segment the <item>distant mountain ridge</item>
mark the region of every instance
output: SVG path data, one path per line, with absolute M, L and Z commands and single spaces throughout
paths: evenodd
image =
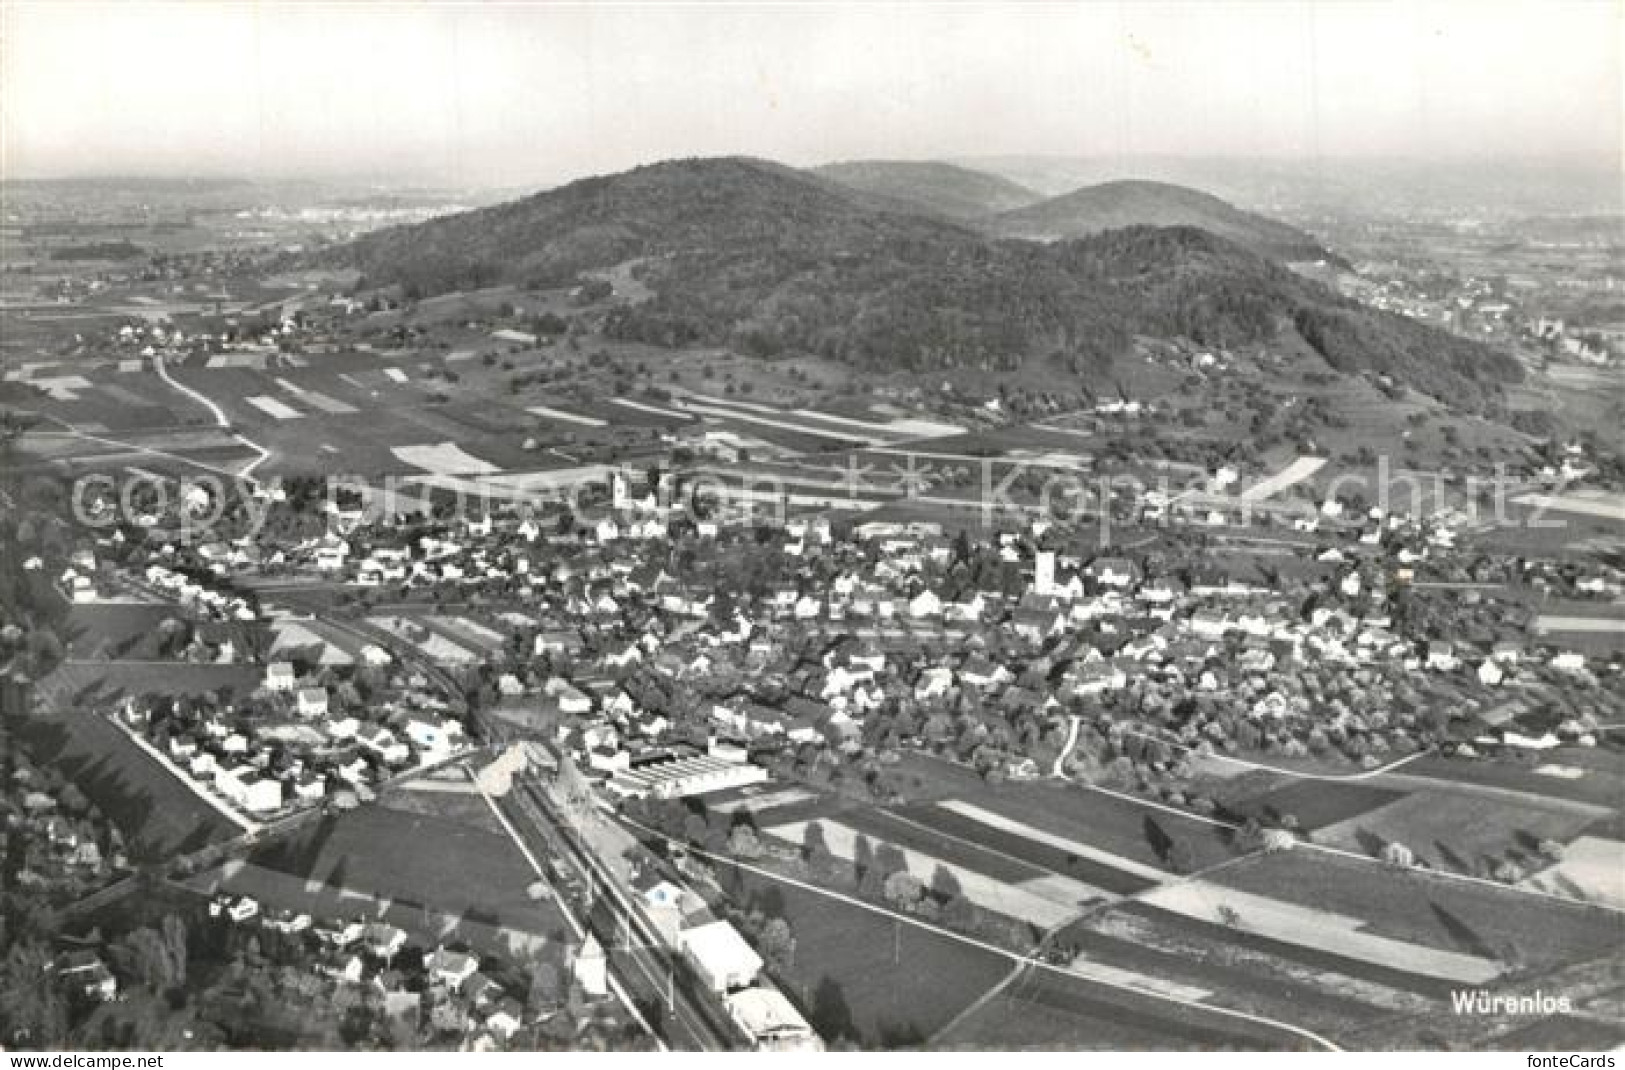
M 601 327 L 613 337 L 667 347 L 714 345 L 761 357 L 806 353 L 882 370 L 941 373 L 961 368 L 1004 373 L 1039 360 L 1079 377 L 1098 373 L 1142 336 L 1188 338 L 1201 344 L 1236 347 L 1273 343 L 1286 333 L 1302 336 L 1340 371 L 1385 373 L 1441 397 L 1470 404 L 1520 376 L 1519 364 L 1505 354 L 1350 301 L 1227 239 L 1193 227 L 1135 227 L 1046 244 L 997 239 L 939 217 L 881 207 L 885 200 L 844 190 L 831 181 L 767 161 L 738 157 L 672 161 L 581 181 L 498 206 L 379 231 L 312 257 L 318 264 L 359 267 L 369 285 L 397 284 L 413 297 L 505 282 L 538 287 L 569 285 L 583 273 L 637 261 L 636 276 L 654 292 L 647 301 L 614 307 Z
M 855 190 L 882 197 L 951 219 L 972 220 L 1032 204 L 1042 199 L 1042 195 L 1003 177 L 938 161 L 861 160 L 828 164 L 812 168 L 811 173 Z
M 1077 238 L 1131 226 L 1193 226 L 1282 261 L 1335 260 L 1334 255 L 1309 234 L 1275 219 L 1239 208 L 1202 191 L 1168 183 L 1136 180 L 1120 180 L 1081 188 L 1062 195 L 1003 212 L 987 223 L 990 231 L 1001 236 L 1041 240 Z

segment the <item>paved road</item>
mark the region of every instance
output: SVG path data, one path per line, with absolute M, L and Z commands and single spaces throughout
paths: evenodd
M 214 401 L 193 388 L 181 383 L 170 376 L 162 356 L 155 356 L 153 360 L 156 373 L 168 385 L 208 409 L 213 417 L 217 426 L 223 429 L 230 429 L 231 423 L 223 409 Z M 237 477 L 253 482 L 252 471 L 269 458 L 271 452 L 238 432 L 233 432 L 233 437 L 239 442 L 257 453 L 258 457 L 235 473 Z
M 1067 740 L 1062 750 L 1056 759 L 1051 772 L 1052 776 L 1059 777 L 1063 775 L 1064 764 L 1066 760 L 1074 750 L 1079 733 L 1082 717 L 1075 715 L 1069 715 L 1069 727 Z
M 1408 763 L 1428 755 L 1429 751 L 1417 751 L 1379 767 L 1354 773 L 1338 774 L 1313 773 L 1220 754 L 1200 755 L 1201 760 L 1219 762 L 1257 771 L 1264 771 L 1296 779 L 1331 782 L 1356 782 L 1374 779 L 1388 774 Z M 1194 754 L 1196 748 L 1161 736 L 1130 729 L 1121 729 L 1122 734 L 1162 744 Z

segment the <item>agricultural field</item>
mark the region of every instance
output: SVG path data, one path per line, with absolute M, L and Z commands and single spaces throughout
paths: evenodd
M 67 709 L 21 717 L 15 724 L 16 738 L 35 760 L 61 769 L 115 824 L 126 839 L 132 861 L 154 862 L 237 836 L 239 828 L 138 747 L 121 730 L 99 715 L 83 710 Z
M 1037 867 L 1042 870 L 1062 875 L 1117 895 L 1132 895 L 1153 886 L 1158 878 L 1107 861 L 1059 837 L 1015 831 L 1003 822 L 986 820 L 986 815 L 973 816 L 962 807 L 956 810 L 952 804 L 916 804 L 902 811 L 909 819 L 955 840 L 970 843 Z
M 117 474 L 139 471 L 151 471 L 177 478 L 207 472 L 231 478 L 260 455 L 222 430 L 211 426 L 206 428 L 103 431 L 43 429 L 26 432 L 14 442 L 15 462 L 21 468 L 51 469 L 76 474 L 93 471 Z
M 315 664 L 322 666 L 349 666 L 355 663 L 359 648 L 353 640 L 317 620 L 300 620 L 292 618 L 273 619 L 269 626 L 274 635 L 269 654 L 275 657 L 285 657 L 298 653 L 314 659 Z
M 1231 830 L 1195 817 L 1146 806 L 1127 798 L 1077 786 L 1037 782 L 990 785 L 972 771 L 926 755 L 909 754 L 900 763 L 885 770 L 886 785 L 909 801 L 946 801 L 978 807 L 1006 821 L 1023 824 L 1043 834 L 1077 842 L 1098 851 L 1126 859 L 1139 866 L 1168 869 L 1171 858 L 1185 862 L 1188 869 L 1200 869 L 1235 858 Z
M 1316 781 L 1285 777 L 1263 772 L 1252 772 L 1232 779 L 1219 789 L 1218 801 L 1226 816 L 1239 822 L 1251 818 L 1266 824 L 1279 824 L 1284 818 L 1293 817 L 1301 830 L 1312 831 L 1351 820 L 1406 796 L 1403 792 L 1363 782 Z
M 174 606 L 157 603 L 127 603 L 99 602 L 91 604 L 75 604 L 69 611 L 66 632 L 66 653 L 69 658 L 83 660 L 125 657 L 137 651 L 165 619 L 181 615 Z
M 520 409 L 428 377 L 423 368 L 386 365 L 377 356 L 333 356 L 323 358 L 321 369 L 288 366 L 266 371 L 248 367 L 191 366 L 172 370 L 175 379 L 219 404 L 234 428 L 272 453 L 259 475 L 337 469 L 364 475 L 416 472 L 497 472 L 535 463 L 523 447 L 525 438 L 544 422 Z
M 1003 1050 L 1306 1050 L 1315 1047 L 1309 1041 L 1261 1025 L 1212 1013 L 1197 1007 L 1156 1000 L 1095 984 L 1054 971 L 1029 967 L 996 996 L 935 1038 L 931 1046 L 937 1049 Z
M 502 649 L 507 639 L 503 633 L 463 616 L 434 615 L 417 619 L 431 629 L 444 635 L 461 647 L 479 651 L 492 652 Z
M 410 643 L 431 659 L 448 664 L 466 664 L 474 662 L 477 658 L 474 652 L 437 631 L 432 630 L 417 618 L 382 615 L 367 617 L 367 623 L 389 632 L 397 638 Z
M 1562 858 L 1559 862 L 1529 877 L 1520 884 L 1524 887 L 1625 910 L 1625 843 L 1617 839 L 1588 835 L 1583 835 L 1565 846 Z
M 960 433 L 962 428 L 939 421 L 905 418 L 881 419 L 874 415 L 864 418 L 836 414 L 803 407 L 790 409 L 734 398 L 724 398 L 679 389 L 669 404 L 672 410 L 723 422 L 735 429 L 772 438 L 772 432 L 786 432 L 799 438 L 821 442 L 824 449 L 866 445 L 887 445 L 918 438 L 931 438 Z
M 1495 1050 L 1512 1051 L 1617 1052 L 1625 1042 L 1625 1024 L 1576 1015 L 1556 1015 L 1494 1038 L 1491 1045 Z
M 1040 870 L 966 848 L 955 849 L 951 842 L 926 836 L 899 835 L 892 825 L 885 840 L 871 838 L 838 820 L 797 822 L 767 827 L 766 832 L 791 844 L 804 843 L 810 825 L 817 825 L 831 855 L 849 862 L 857 861 L 865 850 L 879 850 L 888 843 L 899 851 L 905 869 L 929 887 L 948 881 L 970 902 L 994 912 L 1029 923 L 1037 929 L 1049 929 L 1070 920 L 1088 902 L 1101 898 L 1097 889 L 1058 877 L 1048 877 Z M 934 846 L 946 846 L 962 859 L 968 855 L 977 861 L 977 869 L 899 844 L 898 840 L 930 843 Z
M 1539 846 L 1546 841 L 1567 842 L 1600 815 L 1575 811 L 1572 807 L 1541 807 L 1441 791 L 1418 791 L 1316 831 L 1314 841 L 1375 857 L 1390 843 L 1401 843 L 1417 858 L 1438 869 L 1474 875 L 1489 875 L 1504 861 L 1525 869 L 1543 865 Z
M 876 842 L 883 842 L 939 858 L 954 865 L 976 870 L 1001 881 L 1015 883 L 1037 879 L 1048 875 L 1045 869 L 1005 854 L 944 833 L 914 821 L 908 816 L 866 807 L 844 810 L 839 816 L 839 822 Z
M 113 366 L 96 366 L 86 363 L 35 369 L 15 381 L 37 392 L 27 404 L 47 412 L 60 423 L 88 432 L 120 435 L 124 432 L 174 428 L 213 423 L 204 409 L 167 386 L 151 370 L 122 372 Z
M 194 695 L 230 690 L 239 694 L 250 693 L 260 683 L 260 670 L 250 663 L 200 664 L 166 661 L 117 661 L 80 660 L 64 662 L 38 683 L 36 692 L 39 703 L 49 709 L 113 702 L 122 697 L 147 694 Z
M 1187 923 L 1185 919 L 1126 906 L 1081 920 L 1059 933 L 1054 943 L 1076 956 L 1067 968 L 1091 977 L 1105 971 L 1136 987 L 1185 996 L 1211 1004 L 1296 1024 L 1333 1037 L 1398 1013 L 1436 1010 L 1435 998 L 1335 971 L 1322 961 L 1311 966 L 1268 953 L 1224 928 Z
M 1458 983 L 1426 976 L 1408 970 L 1280 939 L 1260 930 L 1158 909 L 1135 901 L 1125 901 L 1107 911 L 1092 915 L 1066 934 L 1074 944 L 1090 949 L 1100 935 L 1171 955 L 1179 959 L 1261 975 L 1288 987 L 1274 996 L 1296 1004 L 1298 986 L 1345 999 L 1357 1015 L 1370 1015 L 1370 1008 L 1438 1007 Z M 1328 1015 L 1327 1025 L 1348 1024 L 1347 1011 Z
M 300 909 L 331 917 L 376 913 L 363 904 L 386 905 L 407 918 L 432 911 L 457 923 L 545 938 L 566 923 L 547 899 L 532 899 L 526 892 L 537 878 L 509 839 L 485 824 L 464 823 L 418 805 L 411 810 L 376 804 L 337 815 L 325 815 L 289 835 L 260 846 L 248 856 L 246 870 L 221 873 L 229 888 L 252 882 L 284 898 L 294 889 L 306 898 Z M 399 844 L 434 844 L 434 851 L 401 851 Z M 351 898 L 364 905 L 343 906 Z
M 1420 946 L 1487 958 L 1520 971 L 1542 972 L 1565 964 L 1618 954 L 1625 949 L 1625 914 L 1477 882 L 1452 879 L 1413 869 L 1405 870 L 1317 850 L 1300 849 L 1252 858 L 1212 874 L 1211 884 L 1365 920 L 1363 932 Z
M 788 920 L 796 942 L 796 954 L 781 983 L 827 1042 L 851 1041 L 865 1049 L 891 1049 L 920 1046 L 1006 975 L 1012 966 L 1005 957 L 913 925 L 898 923 L 885 914 L 734 867 L 720 866 L 717 875 L 723 889 L 739 906 Z
M 505 832 L 464 770 L 456 766 L 449 766 L 429 775 L 407 779 L 390 784 L 378 796 L 379 804 L 393 811 L 428 816 L 504 836 Z
M 1289 902 L 1273 896 L 1197 879 L 1164 886 L 1139 897 L 1138 904 L 1194 921 L 1255 933 L 1266 938 L 1324 954 L 1462 984 L 1484 984 L 1501 974 L 1502 967 L 1480 947 L 1476 952 L 1448 950 L 1387 937 L 1369 931 L 1362 916 L 1334 911 L 1323 906 Z
M 1616 752 L 1593 748 L 1556 748 L 1541 753 L 1538 759 L 1521 762 L 1499 761 L 1472 761 L 1426 756 L 1404 766 L 1403 773 L 1385 777 L 1383 781 L 1414 789 L 1448 789 L 1467 793 L 1486 788 L 1488 793 L 1513 792 L 1539 799 L 1560 800 L 1617 811 L 1625 797 L 1625 760 Z

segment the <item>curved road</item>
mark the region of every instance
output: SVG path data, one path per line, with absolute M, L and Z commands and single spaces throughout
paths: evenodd
M 1051 772 L 1052 777 L 1063 777 L 1063 769 L 1065 761 L 1075 748 L 1082 719 L 1079 715 L 1069 715 L 1069 728 L 1067 740 L 1061 752 L 1056 759 Z
M 1219 754 L 1198 755 L 1204 759 L 1215 760 L 1253 770 L 1268 772 L 1297 779 L 1330 782 L 1356 782 L 1372 779 L 1389 773 L 1409 763 L 1427 755 L 1428 751 L 1419 750 L 1387 764 L 1376 768 L 1355 773 L 1339 774 L 1311 773 Z M 1129 729 L 1121 729 L 1122 734 L 1174 747 L 1189 753 L 1195 753 L 1195 748 L 1190 745 L 1148 733 Z
M 154 356 L 153 360 L 156 373 L 169 386 L 190 398 L 210 411 L 218 427 L 230 430 L 231 422 L 220 405 L 197 390 L 178 381 L 169 374 L 162 356 Z M 270 451 L 237 432 L 232 431 L 235 440 L 258 453 L 258 457 L 239 470 L 236 476 L 254 483 L 252 472 L 270 456 Z

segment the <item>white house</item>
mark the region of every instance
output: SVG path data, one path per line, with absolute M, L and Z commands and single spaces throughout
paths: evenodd
M 950 668 L 938 665 L 929 667 L 921 672 L 916 683 L 915 692 L 917 698 L 924 699 L 946 694 L 953 686 L 954 674 Z
M 1554 669 L 1570 672 L 1579 672 L 1585 668 L 1585 656 L 1577 652 L 1565 651 L 1554 655 L 1548 664 Z
M 918 619 L 942 615 L 943 604 L 940 598 L 932 591 L 926 590 L 917 595 L 908 602 L 908 612 L 910 616 Z
M 576 981 L 588 997 L 601 998 L 608 993 L 607 958 L 602 947 L 593 934 L 588 933 L 583 944 L 572 965 L 572 972 Z
M 376 731 L 360 736 L 361 745 L 377 755 L 379 759 L 389 765 L 400 765 L 408 761 L 411 755 L 409 747 L 395 736 L 393 732 L 386 728 L 380 727 Z
M 562 712 L 572 714 L 584 714 L 590 711 L 592 703 L 590 698 L 568 681 L 558 677 L 553 677 L 543 686 L 544 693 L 554 698 Z
M 454 991 L 458 990 L 479 968 L 479 959 L 471 953 L 453 951 L 449 951 L 441 947 L 426 957 L 424 966 L 433 982 L 446 985 Z
M 297 676 L 291 663 L 284 661 L 276 661 L 268 665 L 264 682 L 264 686 L 267 690 L 275 692 L 284 692 L 291 691 L 295 688 L 297 681 Z
M 1428 642 L 1426 662 L 1428 667 L 1442 671 L 1452 671 L 1459 666 L 1460 662 L 1455 652 L 1454 644 L 1447 641 L 1435 641 Z
M 325 717 L 328 712 L 328 694 L 324 687 L 301 688 L 296 695 L 296 710 L 300 716 L 308 718 Z
M 268 812 L 279 808 L 283 801 L 281 782 L 260 776 L 251 766 L 239 766 L 232 769 L 218 772 L 215 778 L 215 788 L 226 798 L 240 808 L 252 812 Z

